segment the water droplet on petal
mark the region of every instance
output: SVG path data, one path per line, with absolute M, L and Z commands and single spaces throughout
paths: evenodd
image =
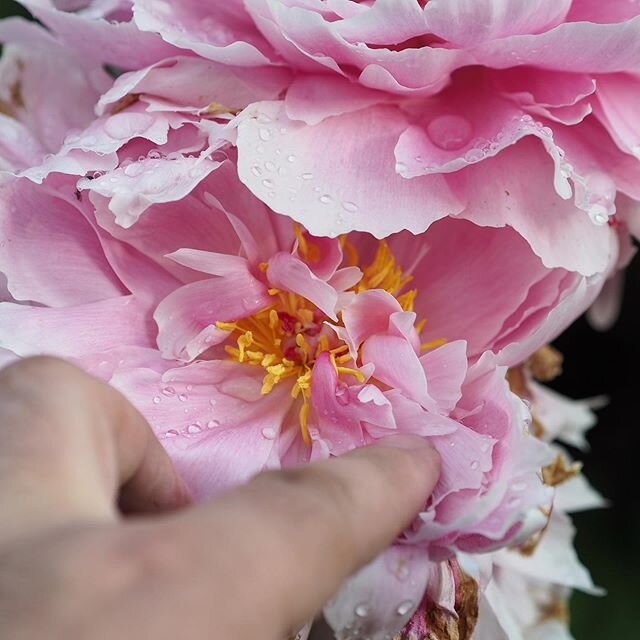
M 354 612 L 357 617 L 364 618 L 368 616 L 370 611 L 370 606 L 366 603 L 360 603 L 355 607 Z
M 262 429 L 262 434 L 265 439 L 269 440 L 273 440 L 275 439 L 277 434 L 275 429 L 271 427 L 266 427 Z
M 331 196 L 327 194 L 323 194 L 319 199 L 319 201 L 323 204 L 330 204 L 333 200 Z
M 180 402 L 184 402 L 188 399 L 187 395 L 183 394 L 180 394 L 178 397 L 178 398 Z
M 173 429 L 171 429 L 164 433 L 165 437 L 175 437 L 179 436 L 179 432 L 177 430 Z
M 472 461 L 470 465 L 470 468 L 473 470 L 477 470 L 479 466 L 479 465 L 478 461 Z
M 276 166 L 275 165 L 272 161 L 266 161 L 264 164 L 266 170 L 271 172 L 275 170 Z
M 342 207 L 348 212 L 353 213 L 357 212 L 359 208 L 358 205 L 352 202 L 348 201 L 344 201 L 343 203 L 342 201 Z
M 262 169 L 257 165 L 253 165 L 251 168 L 251 172 L 254 176 L 259 177 L 262 173 Z
M 312 180 L 313 178 L 313 174 L 308 172 L 307 173 L 303 173 L 300 177 L 304 180 Z
M 221 425 L 219 421 L 214 419 L 207 422 L 207 428 L 209 429 L 213 429 Z
M 263 186 L 264 186 L 267 188 L 273 188 L 274 184 L 273 180 L 269 179 L 264 179 L 262 182 Z
M 163 395 L 167 396 L 168 397 L 174 396 L 176 392 L 174 388 L 169 386 L 170 387 L 165 387 L 162 391 Z
M 296 161 L 296 156 L 292 154 L 288 156 L 287 159 L 288 162 L 292 163 Z
M 396 610 L 397 614 L 401 616 L 407 615 L 413 607 L 414 605 L 413 601 L 409 600 L 406 600 L 399 605 Z
M 187 427 L 187 433 L 194 435 L 200 433 L 202 430 L 201 426 L 197 424 L 192 424 Z
M 271 129 L 264 127 L 263 127 L 259 129 L 259 136 L 261 140 L 265 141 L 269 141 L 272 137 L 272 133 Z
M 161 400 L 160 396 L 155 396 L 152 401 L 153 401 L 153 403 L 157 405 L 158 404 L 162 401 Z
M 452 114 L 437 117 L 428 124 L 427 132 L 433 143 L 437 146 L 445 150 L 456 150 L 466 146 L 472 136 L 473 130 L 471 125 L 467 119 L 461 116 Z
M 607 223 L 608 217 L 608 212 L 606 207 L 601 204 L 596 203 L 591 206 L 588 213 L 592 221 L 597 225 L 601 226 Z
M 209 401 L 210 406 L 214 407 L 217 403 L 216 399 L 212 398 L 210 398 Z

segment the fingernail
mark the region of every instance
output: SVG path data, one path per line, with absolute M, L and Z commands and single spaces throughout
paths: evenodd
M 422 437 L 411 434 L 396 434 L 384 437 L 376 441 L 375 446 L 383 446 L 408 450 L 429 449 L 434 449 L 434 447 L 430 441 Z

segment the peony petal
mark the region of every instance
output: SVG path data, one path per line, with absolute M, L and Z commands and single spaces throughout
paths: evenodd
M 291 254 L 280 252 L 271 258 L 268 263 L 267 276 L 272 287 L 295 293 L 307 299 L 333 320 L 337 320 L 336 309 L 338 298 L 336 290 L 330 285 L 316 276 L 306 264 Z
M 328 119 L 313 127 L 289 120 L 284 114 L 284 107 L 278 103 L 257 103 L 245 111 L 238 121 L 238 170 L 240 178 L 253 193 L 277 212 L 290 216 L 304 225 L 313 235 L 334 237 L 352 230 L 365 230 L 380 238 L 405 227 L 415 233 L 421 232 L 435 220 L 460 211 L 460 206 L 441 176 L 427 176 L 408 181 L 396 175 L 393 149 L 400 133 L 406 126 L 406 119 L 397 108 L 378 107 Z M 265 178 L 254 171 L 256 149 L 260 150 L 262 160 L 282 169 L 281 173 Z M 333 152 L 338 146 L 342 150 L 338 163 Z
M 133 369 L 117 372 L 111 383 L 120 388 L 153 425 L 161 441 L 197 499 L 203 499 L 246 480 L 268 466 L 277 466 L 272 455 L 280 427 L 290 407 L 289 388 L 285 385 L 278 386 L 267 397 L 260 394 L 261 380 L 260 371 L 233 362 L 201 362 L 177 369 L 172 369 L 163 374 L 147 369 Z
M 85 220 L 78 207 L 69 202 L 51 186 L 39 187 L 21 179 L 0 188 L 0 236 L 4 241 L 0 243 L 0 269 L 7 277 L 9 291 L 16 300 L 24 300 L 55 307 L 73 306 L 119 296 L 126 292 L 106 260 L 96 234 Z M 73 192 L 73 185 L 67 188 Z
M 379 556 L 371 563 L 347 580 L 333 601 L 324 608 L 324 616 L 339 637 L 346 637 L 355 634 L 375 640 L 382 640 L 396 634 L 410 619 L 423 597 L 431 571 L 427 554 L 418 548 L 395 545 Z
M 246 267 L 227 276 L 190 283 L 174 291 L 157 306 L 154 317 L 159 329 L 158 346 L 164 357 L 189 362 L 212 346 L 224 340 L 228 333 L 215 327 L 218 321 L 231 322 L 252 314 L 270 305 L 271 299 L 264 284 L 254 278 Z
M 33 307 L 5 302 L 0 303 L 0 347 L 8 349 L 21 356 L 44 354 L 57 355 L 63 357 L 77 357 L 110 349 L 120 345 L 153 346 L 155 334 L 149 308 L 131 296 L 123 296 L 103 301 L 71 307 L 60 308 Z

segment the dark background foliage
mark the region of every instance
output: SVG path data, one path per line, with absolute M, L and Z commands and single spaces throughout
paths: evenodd
M 579 555 L 591 570 L 596 583 L 606 588 L 609 594 L 603 598 L 595 598 L 578 593 L 574 597 L 572 605 L 572 629 L 577 640 L 631 640 L 640 637 L 640 309 L 637 296 L 640 289 L 640 258 L 636 258 L 628 271 L 625 297 L 621 317 L 615 326 L 606 333 L 595 333 L 582 318 L 554 343 L 565 355 L 564 374 L 552 384 L 558 391 L 575 398 L 591 397 L 605 394 L 611 399 L 607 407 L 599 411 L 599 423 L 589 436 L 591 451 L 586 453 L 572 452 L 584 462 L 586 475 L 611 503 L 610 509 L 582 513 L 575 516 L 578 533 L 576 544 Z M 28 14 L 21 6 L 10 0 L 0 0 L 0 17 Z

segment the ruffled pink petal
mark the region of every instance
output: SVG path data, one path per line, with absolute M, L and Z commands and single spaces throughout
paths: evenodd
M 576 209 L 573 203 L 559 199 L 553 188 L 554 169 L 541 148 L 532 140 L 524 140 L 491 159 L 468 168 L 454 177 L 468 195 L 467 205 L 462 217 L 484 226 L 500 227 L 508 225 L 517 231 L 528 243 L 547 268 L 559 267 L 589 276 L 605 271 L 611 257 L 611 232 L 607 226 L 597 226 L 588 216 Z M 522 180 L 522 167 L 527 169 L 527 180 Z M 566 141 L 560 140 L 560 144 L 567 150 Z
M 371 364 L 375 366 L 374 377 L 384 383 L 400 390 L 410 398 L 421 404 L 429 405 L 430 401 L 427 391 L 427 379 L 425 373 L 412 345 L 403 337 L 388 335 L 377 334 L 366 338 L 361 350 L 361 357 L 363 364 Z
M 423 550 L 414 547 L 395 545 L 386 551 L 371 563 L 347 580 L 337 595 L 324 609 L 324 616 L 339 637 L 356 635 L 374 640 L 382 640 L 396 634 L 409 620 L 422 599 L 431 574 L 431 568 L 427 554 Z
M 495 68 L 506 68 L 518 65 L 529 65 L 556 70 L 583 73 L 607 73 L 623 71 L 633 71 L 637 69 L 637 61 L 640 56 L 640 17 L 618 24 L 596 24 L 589 22 L 568 23 L 562 24 L 547 32 L 535 35 L 514 35 L 483 44 L 474 49 L 473 53 L 478 63 Z
M 397 108 L 377 107 L 328 119 L 313 127 L 289 120 L 284 114 L 284 107 L 279 103 L 258 103 L 245 111 L 238 121 L 238 170 L 240 178 L 253 193 L 277 212 L 287 215 L 302 223 L 313 235 L 334 237 L 352 230 L 364 229 L 380 238 L 405 227 L 415 233 L 421 232 L 435 220 L 460 211 L 460 206 L 441 176 L 427 176 L 408 181 L 396 174 L 393 150 L 398 137 L 407 124 L 406 118 Z M 277 171 L 267 177 L 256 171 L 256 150 L 260 150 L 260 163 L 271 163 Z M 340 146 L 340 160 L 336 162 L 334 150 Z
M 277 468 L 278 464 L 274 449 L 282 423 L 291 406 L 290 389 L 285 385 L 278 386 L 267 396 L 260 395 L 261 379 L 260 371 L 237 363 L 208 361 L 168 371 L 162 375 L 150 369 L 134 369 L 117 372 L 111 383 L 122 390 L 150 422 L 180 473 L 197 499 L 203 499 L 230 487 L 244 482 L 267 467 Z
M 333 320 L 337 320 L 336 311 L 338 295 L 335 289 L 325 281 L 316 276 L 306 264 L 289 253 L 279 252 L 268 261 L 267 277 L 272 287 L 295 293 L 305 298 L 311 302 Z
M 141 70 L 124 74 L 118 77 L 110 90 L 103 94 L 98 103 L 98 110 L 101 114 L 127 96 L 133 94 L 163 100 L 166 108 L 171 105 L 180 106 L 180 111 L 195 112 L 203 110 L 213 103 L 235 110 L 242 109 L 254 101 L 276 99 L 290 81 L 290 71 L 279 67 L 263 67 L 258 70 L 240 67 L 231 67 L 208 60 L 180 56 L 163 60 Z
M 351 352 L 355 355 L 363 341 L 372 335 L 385 333 L 389 328 L 389 318 L 393 314 L 402 312 L 402 308 L 396 299 L 390 294 L 382 290 L 369 290 L 358 293 L 342 311 L 342 317 L 345 333 Z
M 429 351 L 420 357 L 420 361 L 425 372 L 429 387 L 429 395 L 434 399 L 439 413 L 446 415 L 452 411 L 462 396 L 462 385 L 466 376 L 468 367 L 467 356 L 467 345 L 465 341 L 458 340 Z
M 624 22 L 636 16 L 640 15 L 640 7 L 634 2 L 629 2 L 626 0 L 614 0 L 604 3 L 599 0 L 574 0 L 570 11 L 567 17 L 567 21 L 576 22 L 590 22 L 604 24 Z
M 296 121 L 302 121 L 310 125 L 316 125 L 329 117 L 349 113 L 390 101 L 390 97 L 381 92 L 372 90 L 350 82 L 339 76 L 312 74 L 296 77 L 288 89 L 285 100 L 285 107 L 287 118 Z
M 152 0 L 134 0 L 133 7 L 135 24 L 140 31 L 157 33 L 168 43 L 180 48 L 190 50 L 205 58 L 233 66 L 257 66 L 269 64 L 272 55 L 267 44 L 244 14 L 243 3 L 239 0 L 231 0 L 225 4 L 217 7 L 215 20 L 210 13 L 210 6 L 195 0 L 183 0 L 178 3 L 159 3 Z
M 634 155 L 640 159 L 640 120 L 636 107 L 640 100 L 640 76 L 629 74 L 608 74 L 598 78 L 598 102 L 595 112 L 598 117 L 620 149 Z
M 154 318 L 159 328 L 158 346 L 164 357 L 189 362 L 212 346 L 224 340 L 228 333 L 216 327 L 218 321 L 229 322 L 251 315 L 270 305 L 271 299 L 267 292 L 267 287 L 253 276 L 245 266 L 230 275 L 193 282 L 178 289 L 165 298 L 158 306 L 154 314 Z
M 133 22 L 124 22 L 98 17 L 86 16 L 81 13 L 58 11 L 49 0 L 21 0 L 22 4 L 39 20 L 52 30 L 64 43 L 78 51 L 81 55 L 87 58 L 116 65 L 123 69 L 134 69 L 148 65 L 177 53 L 176 48 L 168 44 L 155 34 L 141 32 Z
M 340 381 L 327 353 L 323 353 L 318 358 L 313 368 L 311 395 L 312 406 L 317 417 L 317 434 L 311 435 L 323 440 L 332 455 L 338 455 L 365 444 L 364 430 L 369 426 L 387 434 L 396 428 L 390 403 L 377 388 L 371 385 L 360 385 L 350 386 Z
M 424 13 L 429 31 L 455 45 L 462 47 L 472 47 L 508 36 L 538 33 L 546 31 L 561 23 L 568 13 L 572 0 L 540 0 L 533 5 L 529 0 L 431 0 L 424 9 Z
M 16 300 L 30 301 L 53 307 L 73 306 L 119 296 L 125 291 L 106 259 L 96 234 L 85 220 L 81 212 L 51 185 L 38 188 L 27 180 L 11 182 L 0 189 L 0 236 L 4 241 L 0 243 L 0 270 L 7 278 L 9 291 Z M 73 192 L 73 186 L 67 185 L 68 192 Z
M 45 354 L 67 357 L 77 357 L 110 349 L 120 345 L 153 346 L 155 335 L 150 308 L 131 296 L 122 296 L 98 302 L 63 308 L 34 307 L 6 302 L 0 303 L 0 347 L 8 349 L 21 356 Z

